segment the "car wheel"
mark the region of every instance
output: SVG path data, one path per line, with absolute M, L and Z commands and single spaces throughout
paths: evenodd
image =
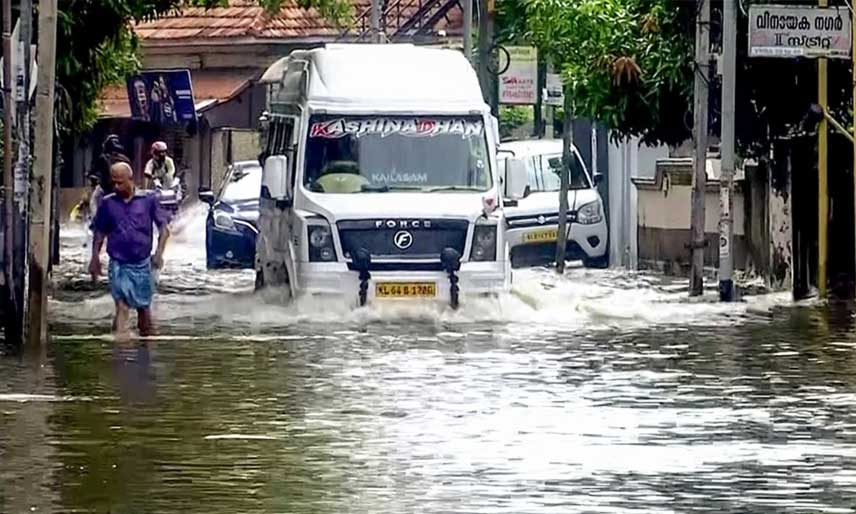
M 608 268 L 609 264 L 609 259 L 608 254 L 604 254 L 604 255 L 600 257 L 590 258 L 583 258 L 583 264 L 586 268 L 597 269 L 604 269 Z
M 257 270 L 255 276 L 255 290 L 258 291 L 264 288 L 264 278 L 263 271 L 261 270 Z

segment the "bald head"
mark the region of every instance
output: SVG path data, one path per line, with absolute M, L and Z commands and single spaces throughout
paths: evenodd
M 117 162 L 111 166 L 111 181 L 117 194 L 127 199 L 133 196 L 135 188 L 133 178 L 133 170 L 129 164 L 122 162 Z
M 133 171 L 130 165 L 124 162 L 117 162 L 111 166 L 111 176 L 114 174 L 125 175 L 129 178 L 133 178 Z

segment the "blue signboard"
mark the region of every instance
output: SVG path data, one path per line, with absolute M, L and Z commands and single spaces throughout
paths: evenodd
M 190 70 L 145 71 L 128 79 L 127 86 L 132 118 L 161 125 L 185 126 L 196 120 L 196 112 L 192 89 Z

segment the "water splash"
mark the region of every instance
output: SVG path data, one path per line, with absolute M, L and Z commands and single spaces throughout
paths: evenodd
M 290 302 L 286 292 L 274 289 L 254 294 L 252 270 L 205 270 L 205 225 L 208 207 L 201 203 L 186 209 L 172 223 L 172 236 L 165 255 L 166 266 L 159 276 L 159 291 L 154 310 L 162 329 L 221 331 L 239 333 L 278 329 L 300 325 L 362 326 L 372 323 L 467 324 L 490 324 L 494 326 L 512 326 L 515 331 L 536 332 L 553 329 L 629 329 L 654 325 L 735 323 L 791 303 L 788 294 L 771 294 L 729 304 L 717 302 L 715 296 L 688 299 L 683 285 L 649 274 L 612 270 L 598 271 L 572 266 L 563 277 L 546 268 L 514 270 L 512 291 L 495 298 L 462 298 L 462 309 L 455 311 L 445 305 L 426 301 L 398 301 L 376 302 L 364 308 L 356 308 L 356 292 L 353 298 L 306 297 Z M 81 243 L 87 238 L 85 227 L 71 225 L 63 229 L 64 261 L 59 274 L 66 279 L 52 303 L 57 322 L 77 326 L 94 322 L 108 324 L 112 314 L 112 298 L 105 292 L 106 282 L 88 286 L 88 294 L 67 296 L 62 293 L 64 286 L 86 284 L 85 265 L 88 255 Z

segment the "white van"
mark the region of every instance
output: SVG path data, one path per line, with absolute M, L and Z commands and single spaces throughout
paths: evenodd
M 506 238 L 511 248 L 511 260 L 515 267 L 549 262 L 555 259 L 555 242 L 557 238 L 560 179 L 558 172 L 562 164 L 562 140 L 527 140 L 503 143 L 500 147 L 498 159 L 501 174 L 505 176 L 510 173 L 526 176 L 526 186 L 523 194 L 513 191 L 506 191 L 506 197 L 517 206 L 505 206 L 506 227 Z M 602 176 L 592 177 L 577 150 L 573 148 L 574 159 L 571 165 L 568 219 L 567 254 L 568 260 L 582 260 L 585 267 L 604 268 L 608 266 L 608 231 L 602 199 L 596 187 Z M 506 177 L 505 184 L 514 188 L 514 178 Z
M 460 52 L 398 44 L 359 45 L 354 44 L 295 51 L 279 66 L 283 77 L 271 94 L 269 109 L 263 118 L 263 173 L 256 261 L 257 285 L 287 284 L 293 296 L 323 294 L 352 296 L 361 305 L 379 298 L 433 298 L 457 306 L 459 294 L 496 294 L 510 287 L 509 248 L 504 237 L 500 178 L 497 171 L 498 126 L 483 98 L 474 70 Z

